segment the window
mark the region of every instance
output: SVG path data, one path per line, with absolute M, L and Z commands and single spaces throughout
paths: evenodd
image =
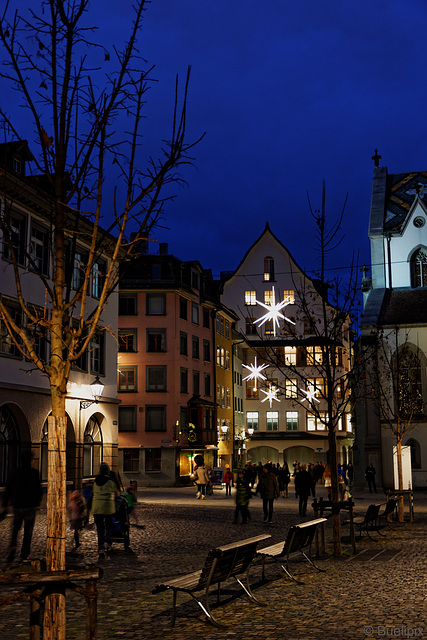
M 84 432 L 83 455 L 83 477 L 90 477 L 97 473 L 102 459 L 103 459 L 103 440 L 102 433 L 99 421 L 95 414 L 88 421 Z
M 258 412 L 247 412 L 246 415 L 246 422 L 248 430 L 250 428 L 254 429 L 254 431 L 257 431 L 259 422 L 258 423 L 259 417 L 259 416 Z
M 411 259 L 412 281 L 412 287 L 423 287 L 427 286 L 427 251 L 425 248 L 421 248 L 414 253 Z
M 167 366 L 158 366 L 146 365 L 146 391 L 149 392 L 166 391 Z
M 183 393 L 188 393 L 188 369 L 182 368 L 180 370 L 180 392 Z
M 216 350 L 216 362 L 217 366 L 221 366 L 221 349 L 219 345 L 217 345 Z
M 4 403 L 0 410 L 0 485 L 5 485 L 12 472 L 15 471 L 19 464 L 20 438 L 19 426 L 14 415 Z M 44 469 L 42 466 L 42 471 L 46 470 L 45 475 L 41 475 L 43 480 L 47 480 L 47 423 L 45 423 L 46 429 L 46 447 L 42 447 L 41 456 L 45 452 L 45 462 Z
M 36 226 L 32 226 L 31 231 L 30 256 L 30 268 L 39 272 L 45 275 L 49 275 L 49 248 L 50 244 L 49 239 L 49 234 L 47 230 L 40 228 Z
M 283 294 L 284 296 L 284 300 L 289 302 L 290 304 L 294 304 L 295 302 L 295 291 L 293 290 L 284 290 Z
M 137 406 L 118 406 L 118 432 L 135 432 L 137 429 Z
M 298 412 L 293 411 L 290 411 L 286 412 L 286 427 L 287 431 L 294 431 L 298 430 Z
M 226 404 L 225 403 L 225 387 L 223 386 L 221 386 L 221 400 L 220 404 L 222 408 L 225 408 Z
M 246 398 L 249 399 L 257 399 L 258 397 L 258 388 L 256 388 L 256 381 L 253 379 L 251 379 L 246 381 Z
M 274 260 L 272 257 L 268 256 L 269 257 L 264 258 L 264 281 L 273 281 L 275 280 L 274 273 Z
M 295 366 L 296 364 L 296 354 L 297 352 L 296 347 L 285 346 L 284 348 L 284 352 L 285 364 L 288 365 Z
M 21 159 L 16 156 L 13 156 L 13 169 L 15 173 L 21 174 L 23 173 L 22 168 L 23 165 L 22 164 Z
M 225 368 L 225 349 L 222 347 L 221 346 L 220 353 L 220 366 L 223 368 Z
M 228 370 L 230 370 L 230 353 L 227 349 L 225 352 L 225 368 Z
M 203 308 L 203 327 L 206 328 L 210 328 L 210 312 L 208 308 L 204 307 Z
M 204 377 L 204 394 L 206 397 L 210 397 L 211 393 L 211 378 L 210 374 L 206 374 L 205 372 Z
M 5 355 L 17 357 L 21 358 L 21 353 L 15 345 L 5 324 L 0 316 L 0 355 Z M 22 312 L 17 302 L 11 299 L 6 298 L 2 298 L 3 303 L 14 321 L 19 327 L 22 323 Z
M 268 290 L 264 291 L 264 304 L 267 305 L 271 306 L 273 299 L 273 291 L 271 290 Z
M 232 389 L 228 388 L 226 390 L 226 406 L 228 409 L 231 408 L 231 390 Z
M 224 336 L 224 319 L 222 316 L 220 319 L 220 335 L 223 336 Z
M 216 389 L 216 401 L 218 406 L 221 406 L 221 386 L 217 384 Z
M 211 360 L 210 348 L 210 344 L 209 340 L 205 340 L 204 338 L 203 343 L 203 358 L 205 362 L 210 362 Z
M 346 427 L 346 431 L 348 432 L 352 432 L 351 414 L 347 413 L 346 415 L 345 413 Z
M 250 317 L 246 318 L 246 326 L 245 331 L 246 335 L 256 335 L 257 333 L 257 328 L 255 324 L 254 323 L 254 318 Z
M 180 332 L 180 354 L 183 355 L 187 356 L 188 354 L 188 337 L 187 333 L 183 332 Z
M 87 262 L 87 254 L 81 250 L 77 249 L 74 255 L 73 278 L 73 286 L 74 290 L 78 290 L 82 287 L 84 283 L 85 273 L 85 269 Z
M 186 320 L 188 319 L 188 302 L 186 298 L 180 297 L 180 318 Z
M 245 291 L 245 305 L 249 306 L 253 306 L 256 305 L 256 291 L 252 290 L 247 290 L 249 291 Z
M 162 470 L 161 462 L 161 448 L 152 448 L 148 449 L 145 449 L 145 472 L 157 472 Z
M 296 398 L 298 394 L 297 379 L 286 379 L 285 382 L 285 397 L 288 398 Z
M 33 342 L 33 346 L 34 350 L 38 356 L 42 359 L 46 359 L 48 351 L 47 329 L 39 324 L 27 324 L 27 333 L 30 335 Z M 40 308 L 35 307 L 37 306 L 32 306 L 32 309 L 38 317 L 44 317 L 44 311 Z
M 322 349 L 319 345 L 314 347 L 307 347 L 307 365 L 321 365 L 323 361 Z
M 106 265 L 105 261 L 98 260 L 93 262 L 91 277 L 91 294 L 93 298 L 99 299 L 100 298 L 104 282 L 106 270 Z
M 166 315 L 166 298 L 165 294 L 161 293 L 146 293 L 146 315 Z
M 146 348 L 147 352 L 166 352 L 166 329 L 146 329 Z
M 199 359 L 200 355 L 199 350 L 199 338 L 196 336 L 192 336 L 192 357 L 196 359 Z
M 200 373 L 197 371 L 193 371 L 193 395 L 198 396 L 200 395 Z
M 319 412 L 318 417 L 313 414 L 307 414 L 307 431 L 313 431 L 317 430 L 319 431 L 323 431 L 326 429 L 327 417 L 327 412 Z
M 228 340 L 230 337 L 230 322 L 227 320 L 225 320 L 225 336 Z
M 274 335 L 274 325 L 273 320 L 268 320 L 262 324 L 264 324 L 264 332 L 266 336 L 273 335 Z
M 145 410 L 145 428 L 146 432 L 161 431 L 159 432 L 166 431 L 166 405 L 146 405 Z
M 197 303 L 193 302 L 192 303 L 192 323 L 198 325 L 199 323 L 199 306 Z
M 137 329 L 119 329 L 118 334 L 118 338 L 119 342 L 118 347 L 119 352 L 131 352 L 133 353 L 137 351 Z
M 277 431 L 278 429 L 278 415 L 279 415 L 277 411 L 267 411 L 267 431 Z
M 105 342 L 105 336 L 103 331 L 95 331 L 95 332 L 89 344 L 89 349 L 90 371 L 95 374 L 104 374 L 105 348 L 104 344 Z
M 199 290 L 200 288 L 200 274 L 196 271 L 192 270 L 191 273 L 191 284 L 192 288 Z
M 136 293 L 119 293 L 119 316 L 136 316 Z
M 138 473 L 140 469 L 140 450 L 135 448 L 133 449 L 123 449 L 123 471 L 130 473 Z
M 22 216 L 12 214 L 7 216 L 5 222 L 4 238 L 3 253 L 5 259 L 10 260 L 12 255 L 11 248 L 7 240 L 7 235 L 14 252 L 17 262 L 22 265 L 25 264 L 26 232 L 26 218 Z
M 325 379 L 323 378 L 316 378 L 314 379 L 307 379 L 306 384 L 306 389 L 309 390 L 313 389 L 313 390 L 317 391 L 317 396 L 316 394 L 316 398 L 325 397 Z
M 118 391 L 137 391 L 137 366 L 120 366 L 119 372 L 119 376 Z

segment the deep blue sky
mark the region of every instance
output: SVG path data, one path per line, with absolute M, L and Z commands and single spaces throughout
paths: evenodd
M 266 222 L 308 273 L 318 264 L 314 253 L 315 227 L 309 213 L 306 191 L 310 194 L 314 209 L 320 207 L 322 180 L 326 180 L 327 210 L 332 220 L 339 213 L 348 191 L 344 242 L 330 261 L 330 267 L 347 267 L 353 250 L 361 252 L 360 263 L 370 261 L 367 235 L 374 151 L 377 146 L 390 173 L 427 169 L 426 154 L 426 52 L 427 2 L 423 0 L 361 0 L 352 3 L 339 0 L 266 0 L 262 3 L 254 0 L 153 0 L 147 7 L 140 50 L 149 63 L 156 66 L 153 76 L 158 80 L 148 95 L 145 148 L 140 151 L 155 154 L 161 140 L 168 137 L 176 72 L 184 81 L 187 65 L 192 65 L 188 115 L 188 137 L 193 140 L 206 130 L 206 136 L 194 151 L 195 167 L 183 171 L 188 184 L 167 207 L 163 223 L 171 229 L 158 232 L 158 240 L 169 243 L 170 251 L 182 259 L 197 259 L 214 273 L 235 268 L 252 242 L 262 233 Z M 131 0 L 93 0 L 92 5 L 105 43 L 123 38 L 131 12 Z

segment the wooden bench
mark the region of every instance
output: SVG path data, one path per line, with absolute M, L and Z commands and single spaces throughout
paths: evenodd
M 176 605 L 177 593 L 181 591 L 192 596 L 201 608 L 209 622 L 219 627 L 226 627 L 217 621 L 211 613 L 208 600 L 210 587 L 214 585 L 218 585 L 217 600 L 219 604 L 220 589 L 221 583 L 233 577 L 244 590 L 252 602 L 265 606 L 255 598 L 250 588 L 249 581 L 249 571 L 259 543 L 271 537 L 270 535 L 264 534 L 251 538 L 212 549 L 207 556 L 202 570 L 160 583 L 151 592 L 155 594 L 168 590 L 173 590 L 173 606 L 171 626 L 174 626 L 176 617 Z M 205 592 L 199 597 L 194 594 L 199 591 Z M 241 576 L 246 577 L 246 586 L 242 581 Z
M 373 540 L 370 535 L 370 531 L 376 530 L 380 535 L 384 535 L 379 530 L 378 524 L 379 512 L 382 504 L 372 504 L 368 506 L 368 507 L 364 516 L 354 517 L 353 522 L 355 526 L 359 526 L 359 537 L 362 538 L 362 530 L 364 530 L 369 538 Z
M 257 556 L 262 558 L 262 578 L 264 581 L 265 571 L 265 560 L 271 559 L 279 563 L 286 575 L 299 584 L 305 584 L 299 581 L 294 577 L 289 568 L 289 558 L 291 554 L 300 553 L 308 562 L 312 566 L 319 571 L 324 571 L 315 564 L 311 558 L 311 547 L 318 526 L 326 522 L 327 518 L 319 518 L 311 521 L 295 525 L 289 529 L 286 540 L 257 551 Z M 308 556 L 304 551 L 304 549 L 308 550 Z M 282 559 L 286 559 L 285 565 Z

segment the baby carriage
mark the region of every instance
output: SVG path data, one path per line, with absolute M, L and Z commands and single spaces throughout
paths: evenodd
M 126 499 L 122 496 L 116 497 L 116 511 L 113 517 L 113 529 L 111 538 L 112 542 L 116 542 L 123 543 L 125 550 L 129 550 L 130 540 L 129 531 L 130 529 L 129 524 L 128 507 Z

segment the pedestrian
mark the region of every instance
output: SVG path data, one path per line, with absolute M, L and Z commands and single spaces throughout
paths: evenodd
M 344 500 L 344 496 L 348 483 L 348 479 L 344 470 L 340 463 L 339 465 L 338 463 L 338 484 L 340 499 L 342 501 Z
M 316 492 L 317 472 L 313 463 L 309 463 L 307 471 L 309 472 L 311 479 L 311 493 L 314 498 L 316 494 Z
M 307 503 L 312 487 L 312 478 L 309 472 L 308 472 L 305 464 L 302 464 L 300 471 L 296 475 L 295 481 L 296 485 L 296 489 L 299 497 L 299 516 L 306 516 L 307 512 Z
M 296 478 L 297 474 L 300 470 L 300 465 L 298 461 L 296 459 L 293 464 L 293 472 L 292 476 L 294 479 L 295 498 L 298 498 L 297 487 Z
M 200 498 L 204 500 L 206 495 L 206 486 L 210 481 L 206 470 L 204 466 L 203 460 L 200 460 L 201 464 L 196 465 L 194 469 L 193 475 L 193 479 L 197 485 L 197 489 L 196 498 L 200 500 Z
M 240 512 L 242 519 L 242 524 L 246 524 L 249 516 L 248 508 L 250 499 L 252 494 L 248 481 L 243 479 L 239 477 L 237 480 L 236 491 L 236 505 L 233 522 L 237 525 Z
M 288 498 L 288 487 L 290 480 L 290 473 L 288 465 L 286 461 L 285 461 L 282 467 L 279 471 L 278 478 L 279 486 L 279 490 L 281 493 L 283 498 Z
M 271 465 L 267 463 L 263 468 L 263 472 L 255 492 L 260 493 L 263 503 L 264 522 L 272 523 L 273 509 L 274 500 L 279 496 L 279 488 L 277 478 L 271 469 Z
M 91 510 L 92 506 L 93 494 L 93 485 L 92 481 L 88 481 L 84 483 L 82 494 L 85 501 L 86 509 L 86 515 L 84 519 L 83 526 L 89 525 L 90 515 Z
M 80 539 L 79 534 L 83 527 L 86 516 L 86 507 L 84 499 L 79 489 L 72 492 L 68 506 L 70 526 L 74 533 L 74 546 L 71 552 L 75 552 L 80 546 Z
M 377 492 L 375 479 L 376 471 L 372 463 L 370 463 L 366 468 L 365 473 L 365 477 L 368 483 L 369 490 L 372 494 L 372 487 L 375 493 Z
M 327 492 L 329 502 L 331 499 L 331 490 L 332 492 L 331 485 L 332 484 L 331 477 L 331 471 L 330 466 L 331 465 L 327 464 L 324 469 L 323 476 L 325 488 Z
M 30 559 L 31 543 L 37 508 L 40 504 L 42 495 L 40 478 L 37 470 L 31 466 L 32 455 L 32 451 L 26 450 L 22 452 L 19 467 L 12 474 L 7 483 L 3 496 L 3 514 L 5 515 L 7 508 L 9 504 L 13 505 L 13 524 L 11 537 L 7 559 L 9 563 L 13 561 L 17 550 L 17 543 L 18 533 L 24 523 L 24 532 L 20 555 L 21 560 L 26 560 Z
M 354 470 L 352 462 L 349 462 L 347 466 L 347 474 L 350 486 L 351 485 L 353 484 L 354 473 Z
M 110 476 L 110 469 L 107 463 L 102 462 L 100 466 L 99 473 L 96 477 L 93 486 L 93 493 L 92 512 L 94 516 L 97 532 L 99 557 L 103 557 L 106 549 L 108 551 L 111 547 L 111 538 L 113 526 L 113 516 L 116 510 L 115 505 L 115 498 L 119 496 L 120 492 L 116 483 Z
M 225 470 L 224 477 L 224 481 L 226 493 L 225 492 L 226 497 L 230 496 L 231 498 L 231 484 L 232 486 L 233 475 L 230 469 L 231 468 L 227 466 Z

